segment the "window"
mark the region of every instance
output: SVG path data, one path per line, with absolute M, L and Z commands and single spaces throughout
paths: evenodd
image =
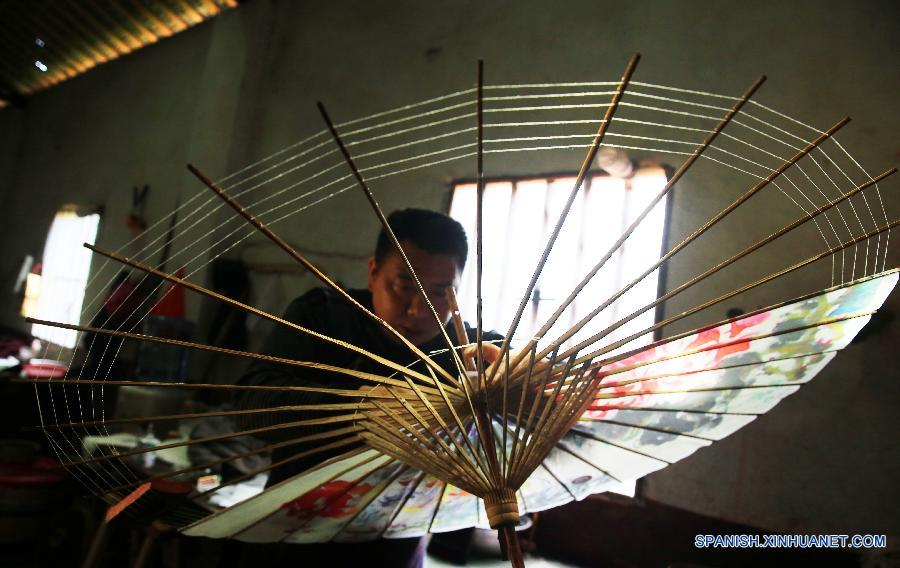
M 100 218 L 100 214 L 79 215 L 73 207 L 67 207 L 57 213 L 52 223 L 45 245 L 43 256 L 40 290 L 30 310 L 30 315 L 39 319 L 75 324 L 79 322 L 90 265 L 91 253 L 82 243 L 95 243 Z M 34 336 L 67 348 L 75 347 L 77 331 L 33 324 L 31 332 Z
M 576 199 L 533 293 L 514 338 L 513 346 L 520 345 L 533 335 L 665 185 L 667 181 L 665 169 L 659 166 L 639 167 L 631 177 L 623 178 L 602 174 L 589 176 Z M 499 180 L 486 183 L 484 195 L 483 327 L 506 333 L 513 318 L 541 253 L 575 182 L 574 175 L 518 180 Z M 659 259 L 665 238 L 666 202 L 663 198 L 570 306 L 545 336 L 545 341 L 559 336 Z M 592 335 L 657 298 L 660 274 L 657 270 L 597 316 L 565 344 L 571 345 Z M 450 214 L 464 226 L 474 249 L 476 222 L 476 184 L 460 183 L 453 186 Z M 459 293 L 460 310 L 470 323 L 474 323 L 476 300 L 476 271 L 472 261 L 463 277 Z M 651 309 L 606 337 L 602 343 L 609 343 L 655 324 L 655 310 Z M 626 480 L 615 492 L 634 497 L 635 484 Z M 654 339 L 649 334 L 620 349 L 631 349 Z
M 506 333 L 540 255 L 575 181 L 573 176 L 487 182 L 484 195 L 484 240 L 483 307 L 484 327 Z M 514 339 L 523 340 L 531 337 L 663 187 L 667 180 L 665 170 L 658 166 L 638 168 L 632 177 L 620 178 L 602 174 L 588 177 L 573 206 L 538 282 Z M 578 297 L 547 335 L 548 340 L 569 328 L 659 258 L 664 238 L 666 202 L 663 198 Z M 593 334 L 657 298 L 658 272 L 650 275 L 618 301 L 595 317 L 569 344 Z M 476 187 L 473 182 L 454 185 L 450 214 L 464 226 L 474 246 L 476 214 Z M 476 276 L 473 262 L 464 275 L 458 299 L 462 313 L 471 322 L 475 318 Z M 654 322 L 655 310 L 649 310 L 604 340 L 608 342 L 651 326 Z

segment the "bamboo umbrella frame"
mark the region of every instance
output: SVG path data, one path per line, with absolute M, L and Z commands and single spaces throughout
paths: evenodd
M 63 433 L 88 427 L 297 412 L 297 420 L 183 441 L 69 460 L 65 465 L 76 470 L 149 452 L 274 431 L 326 425 L 333 429 L 311 434 L 290 434 L 286 440 L 219 459 L 118 484 L 101 492 L 130 507 L 154 481 L 186 475 L 234 460 L 290 446 L 318 443 L 283 460 L 261 467 L 206 492 L 192 491 L 190 498 L 201 497 L 287 463 L 334 449 L 348 449 L 346 456 L 359 452 L 360 441 L 410 466 L 416 467 L 483 499 L 489 524 L 499 531 L 501 543 L 513 566 L 525 566 L 515 531 L 520 516 L 515 494 L 554 446 L 589 409 L 601 407 L 604 402 L 643 391 L 618 392 L 613 389 L 648 378 L 615 381 L 615 376 L 662 360 L 685 356 L 690 352 L 609 368 L 641 350 L 617 351 L 631 341 L 751 289 L 885 233 L 900 224 L 900 220 L 889 221 L 795 263 L 678 313 L 621 339 L 596 348 L 597 344 L 631 320 L 853 198 L 897 172 L 894 168 L 853 187 L 806 214 L 572 346 L 566 344 L 615 301 L 811 153 L 850 121 L 846 117 L 811 141 L 653 263 L 647 269 L 546 345 L 538 345 L 592 280 L 744 108 L 766 79 L 761 76 L 744 91 L 604 254 L 520 350 L 511 351 L 511 342 L 528 302 L 630 84 L 640 58 L 633 54 L 615 88 L 563 207 L 551 231 L 494 362 L 485 359 L 482 304 L 484 210 L 484 68 L 479 61 L 475 92 L 476 280 L 476 324 L 474 345 L 469 343 L 454 291 L 448 290 L 457 346 L 451 339 L 409 259 L 341 133 L 322 104 L 318 107 L 336 148 L 414 281 L 418 292 L 437 324 L 456 372 L 448 371 L 374 312 L 361 305 L 323 271 L 193 164 L 187 168 L 216 196 L 246 222 L 423 362 L 423 371 L 404 366 L 355 345 L 292 322 L 134 258 L 93 245 L 84 245 L 97 255 L 368 359 L 394 372 L 390 377 L 312 361 L 301 361 L 136 333 L 27 318 L 32 323 L 129 340 L 154 343 L 331 373 L 335 387 L 218 385 L 93 378 L 41 380 L 45 384 L 76 387 L 97 385 L 272 392 L 316 392 L 347 400 L 338 402 L 52 423 L 41 424 L 44 431 Z M 369 386 L 361 390 L 340 388 L 340 376 L 363 381 Z M 687 335 L 682 333 L 653 343 L 660 346 Z M 316 418 L 302 418 L 308 412 L 316 412 Z

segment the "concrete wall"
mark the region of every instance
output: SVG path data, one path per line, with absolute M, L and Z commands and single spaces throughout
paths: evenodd
M 192 160 L 216 178 L 322 128 L 314 103 L 323 99 L 337 119 L 359 116 L 471 86 L 476 59 L 486 60 L 489 83 L 617 79 L 630 52 L 642 51 L 639 79 L 737 95 L 761 72 L 771 77 L 758 99 L 823 128 L 849 113 L 855 121 L 840 137 L 874 171 L 896 163 L 899 117 L 893 110 L 900 84 L 896 69 L 898 5 L 894 2 L 626 2 L 397 2 L 319 3 L 255 0 L 220 18 L 30 99 L 26 110 L 0 110 L 3 155 L 0 159 L 0 200 L 8 216 L 0 260 L 4 291 L 25 252 L 39 253 L 52 212 L 65 201 L 107 206 L 100 242 L 115 247 L 128 239 L 121 220 L 128 210 L 131 185 L 151 184 L 150 221 L 200 190 L 181 165 Z M 891 505 L 899 501 L 896 432 L 900 394 L 900 371 L 884 357 L 900 339 L 896 324 L 866 342 L 848 349 L 816 381 L 734 436 L 648 478 L 645 495 L 687 509 L 769 529 L 900 534 L 900 520 Z M 308 215 L 278 228 L 291 242 L 312 250 L 341 251 L 345 256 L 316 256 L 327 270 L 350 285 L 364 283 L 360 260 L 369 254 L 377 226 L 358 194 L 334 200 L 327 214 Z M 415 177 L 415 182 L 377 187 L 384 209 L 410 205 L 439 208 L 446 205 L 448 179 L 472 177 L 472 165 L 454 165 Z M 672 222 L 672 241 L 688 233 L 721 205 L 708 197 L 721 178 L 687 177 L 677 190 Z M 260 306 L 276 310 L 311 281 L 307 277 L 257 277 Z M 489 176 L 575 169 L 579 164 L 539 158 L 528 161 L 488 160 Z M 674 266 L 670 281 L 679 282 L 697 270 L 701 257 Z M 7 293 L 0 304 L 3 323 L 15 323 L 15 304 Z M 253 260 L 281 260 L 273 250 L 258 247 L 248 253 Z M 894 182 L 886 185 L 888 208 L 899 211 Z M 897 314 L 900 295 L 894 294 L 887 307 Z M 886 265 L 897 266 L 900 256 L 893 251 Z M 747 298 L 744 307 L 755 308 L 756 298 Z

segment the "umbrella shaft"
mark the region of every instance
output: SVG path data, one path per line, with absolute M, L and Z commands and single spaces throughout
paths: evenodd
M 525 568 L 522 552 L 518 539 L 514 524 L 504 524 L 498 528 L 498 536 L 504 560 L 509 560 L 513 568 Z

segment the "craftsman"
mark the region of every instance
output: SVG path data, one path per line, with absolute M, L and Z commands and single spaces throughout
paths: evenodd
M 390 325 L 423 352 L 444 351 L 432 358 L 453 375 L 457 374 L 434 316 L 424 301 L 400 254 L 382 228 L 377 241 L 374 256 L 368 260 L 368 290 L 349 290 L 352 297 Z M 468 253 L 466 234 L 459 223 L 443 214 L 419 209 L 406 209 L 391 213 L 388 221 L 450 337 L 456 337 L 450 321 L 451 309 L 446 290 L 457 287 Z M 415 354 L 396 337 L 332 289 L 317 288 L 294 300 L 287 309 L 283 318 L 312 330 L 355 345 L 382 357 L 406 365 L 417 360 Z M 314 566 L 319 558 L 330 559 L 331 567 L 359 559 L 376 566 L 420 566 L 423 554 L 419 539 L 402 539 L 350 545 L 287 546 L 304 566 Z M 393 371 L 357 353 L 277 324 L 265 343 L 263 354 L 290 359 L 322 363 L 389 376 Z M 352 377 L 269 362 L 255 362 L 239 383 L 247 385 L 288 386 L 302 385 L 348 389 L 369 388 L 371 384 Z M 323 393 L 279 393 L 246 391 L 239 403 L 242 408 L 253 408 L 346 401 Z M 304 471 L 330 457 L 348 451 L 351 445 L 295 460 L 273 470 L 268 485 L 272 485 Z M 335 426 L 320 426 L 274 430 L 261 435 L 270 443 L 344 426 L 343 422 Z M 298 413 L 264 413 L 240 424 L 241 428 L 252 428 L 298 420 Z M 273 452 L 273 463 L 310 448 L 305 444 L 282 447 Z M 484 341 L 498 340 L 498 335 L 486 332 Z M 467 328 L 470 341 L 474 340 L 475 330 Z M 426 372 L 421 362 L 412 368 Z M 323 415 L 306 412 L 301 418 Z

